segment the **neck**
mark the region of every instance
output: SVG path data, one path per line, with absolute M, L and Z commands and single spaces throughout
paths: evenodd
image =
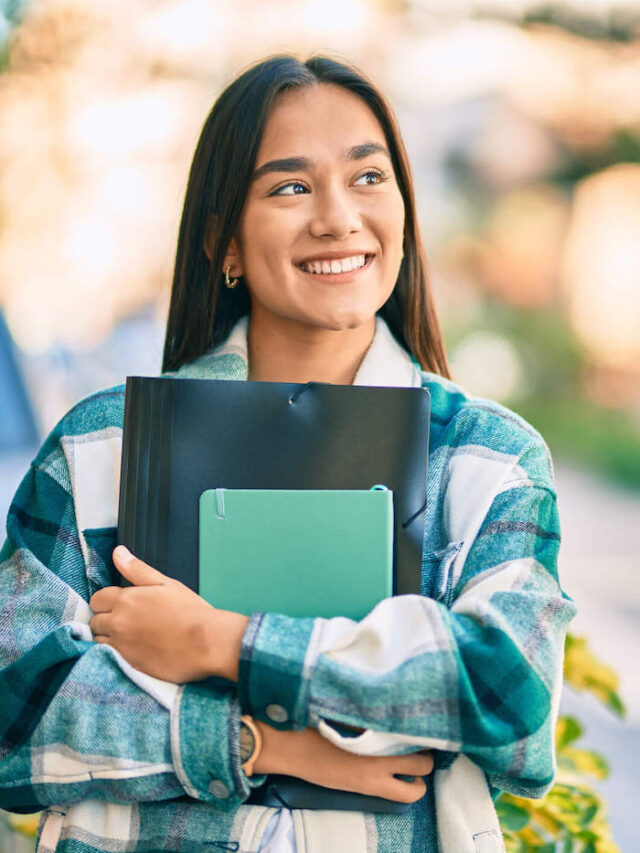
M 252 313 L 249 324 L 248 336 L 249 380 L 300 383 L 313 381 L 335 384 L 352 384 L 361 363 L 373 339 L 375 328 L 375 317 L 355 329 L 335 331 L 309 326 L 279 318 L 274 320 L 270 316 L 268 326 L 258 314 Z

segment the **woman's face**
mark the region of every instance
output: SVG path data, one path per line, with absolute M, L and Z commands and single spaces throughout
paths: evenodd
M 256 160 L 256 166 L 236 235 L 224 265 L 232 264 L 232 275 L 243 275 L 251 296 L 253 319 L 259 311 L 261 321 L 293 321 L 304 326 L 334 330 L 354 329 L 373 320 L 376 311 L 385 303 L 395 286 L 403 253 L 404 203 L 397 184 L 382 127 L 367 105 L 350 91 L 333 84 L 320 84 L 301 90 L 282 93 L 267 122 Z

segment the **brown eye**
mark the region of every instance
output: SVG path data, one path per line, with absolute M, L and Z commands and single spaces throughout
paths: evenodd
M 371 169 L 366 172 L 362 175 L 356 180 L 356 184 L 364 178 L 369 178 L 367 177 L 372 176 L 376 178 L 375 182 L 368 182 L 364 185 L 374 186 L 387 180 L 388 176 L 383 172 L 376 170 Z
M 290 182 L 284 185 L 283 185 L 271 193 L 270 192 L 270 196 L 281 195 L 287 195 L 302 194 L 297 192 L 289 192 L 285 193 L 281 191 L 291 187 L 302 187 L 303 191 L 307 189 L 299 182 Z

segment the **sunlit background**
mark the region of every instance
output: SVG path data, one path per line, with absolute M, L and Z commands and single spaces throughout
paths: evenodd
M 421 224 L 455 380 L 476 394 L 497 399 L 522 414 L 542 432 L 554 454 L 565 538 L 560 565 L 562 583 L 581 608 L 572 631 L 586 634 L 598 655 L 618 670 L 628 713 L 624 726 L 583 696 L 567 694 L 564 703 L 588 722 L 585 740 L 608 755 L 613 773 L 600 787 L 609 800 L 614 836 L 623 851 L 637 849 L 634 809 L 640 787 L 632 756 L 640 754 L 640 686 L 637 663 L 640 635 L 640 107 L 640 4 L 592 0 L 568 4 L 442 0 L 137 0 L 121 4 L 111 0 L 0 0 L 0 505 L 3 515 L 35 448 L 57 420 L 80 397 L 136 373 L 158 373 L 177 231 L 190 160 L 204 119 L 220 90 L 246 65 L 274 52 L 328 52 L 354 61 L 380 85 L 396 111 L 412 162 Z

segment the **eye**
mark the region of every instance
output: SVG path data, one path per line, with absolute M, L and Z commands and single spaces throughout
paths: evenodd
M 374 186 L 387 180 L 388 178 L 388 174 L 379 170 L 375 169 L 370 169 L 358 178 L 355 183 L 357 184 L 364 178 L 368 178 L 370 175 L 376 178 L 375 182 L 366 182 L 365 185 Z
M 295 192 L 283 192 L 285 189 L 297 187 L 302 187 L 304 191 L 307 188 L 299 182 L 294 181 L 283 185 L 271 193 L 270 192 L 270 196 L 281 195 L 289 195 L 302 194 Z

